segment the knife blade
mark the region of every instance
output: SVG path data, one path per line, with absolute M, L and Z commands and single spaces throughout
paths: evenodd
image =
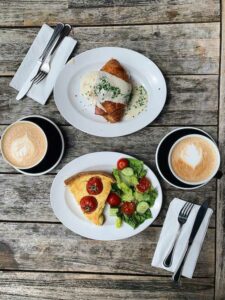
M 39 70 L 41 66 L 42 62 L 40 59 L 35 65 L 32 71 L 23 85 L 16 97 L 16 100 L 19 100 L 23 98 L 29 90 L 31 87 L 33 83 L 33 81 L 32 80 Z
M 172 277 L 173 281 L 178 282 L 180 278 L 183 268 L 185 262 L 191 246 L 201 225 L 207 211 L 208 207 L 208 200 L 207 200 L 203 202 L 203 203 L 200 207 L 196 216 L 192 229 L 188 242 L 188 246 L 187 247 L 183 258 L 181 263 L 179 267 L 175 272 Z
M 63 29 L 64 28 L 64 24 L 62 23 L 58 23 L 55 28 L 47 44 L 40 57 L 36 63 L 30 74 L 16 97 L 16 100 L 19 100 L 23 98 L 32 86 L 33 82 L 32 80 L 34 77 L 38 72 L 41 66 L 44 59 L 51 49 L 52 46 L 60 33 Z

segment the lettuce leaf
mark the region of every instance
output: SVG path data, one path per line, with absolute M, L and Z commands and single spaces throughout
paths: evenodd
M 131 201 L 133 198 L 133 192 L 131 188 L 123 181 L 122 180 L 120 176 L 120 171 L 116 169 L 114 169 L 113 172 L 114 178 L 115 176 L 117 186 L 119 190 L 123 192 L 122 193 L 123 196 L 126 195 L 125 198 L 129 198 Z M 127 199 L 126 201 L 128 201 Z M 121 196 L 121 193 L 120 194 Z
M 136 213 L 131 216 L 123 215 L 122 218 L 124 221 L 125 222 L 131 226 L 131 227 L 135 229 L 136 228 L 146 220 L 152 218 L 152 214 L 149 208 L 144 214 L 140 214 L 136 212 Z
M 144 177 L 146 175 L 147 171 L 147 170 L 144 169 L 144 165 L 143 161 L 137 160 L 138 159 L 128 158 L 129 164 L 129 165 L 134 171 L 135 175 L 139 178 Z

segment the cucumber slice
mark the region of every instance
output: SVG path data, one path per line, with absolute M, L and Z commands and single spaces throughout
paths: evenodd
M 115 226 L 116 228 L 120 228 L 122 225 L 122 218 L 121 217 L 117 217 L 116 219 Z
M 110 216 L 117 216 L 117 214 L 119 210 L 118 208 L 110 208 L 110 214 L 109 212 Z
M 129 167 L 125 168 L 120 172 L 124 175 L 127 176 L 132 176 L 134 173 L 133 169 Z
M 147 211 L 148 208 L 149 210 L 149 204 L 147 202 L 143 201 L 142 201 L 139 203 L 138 204 L 136 209 L 138 213 L 143 214 Z

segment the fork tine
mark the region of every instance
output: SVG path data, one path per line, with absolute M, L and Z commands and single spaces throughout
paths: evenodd
M 34 76 L 33 80 L 32 78 L 33 83 L 36 83 L 37 79 L 38 81 L 39 79 L 42 75 L 42 71 L 40 71 L 35 75 L 37 76 Z
M 184 212 L 184 217 L 186 218 L 188 216 L 188 212 L 192 204 L 193 203 L 188 203 L 188 205 Z
M 191 206 L 191 203 L 188 202 L 188 204 L 185 210 L 184 211 L 184 216 L 186 216 L 190 206 Z
M 40 73 L 43 73 L 39 70 L 37 74 L 30 80 L 33 81 L 33 82 L 37 80 L 38 77 L 39 79 Z
M 191 205 L 189 207 L 188 211 L 186 213 L 186 217 L 188 217 L 194 205 L 192 202 Z
M 43 80 L 46 76 L 47 74 L 43 72 L 41 72 L 41 74 L 39 78 L 40 79 L 38 79 L 33 83 L 37 84 Z
M 184 215 L 184 211 L 185 211 L 189 203 L 187 202 L 186 202 L 181 209 L 179 215 L 182 216 Z

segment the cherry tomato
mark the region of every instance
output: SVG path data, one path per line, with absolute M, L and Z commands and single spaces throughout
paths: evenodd
M 115 207 L 120 205 L 121 201 L 120 197 L 116 194 L 112 192 L 111 192 L 108 197 L 107 199 L 107 203 L 112 207 Z
M 149 189 L 151 185 L 150 181 L 145 177 L 142 177 L 136 187 L 137 187 L 138 191 L 143 193 Z
M 95 197 L 91 196 L 85 196 L 81 199 L 80 203 L 81 209 L 86 213 L 91 213 L 96 210 L 96 209 L 98 205 L 98 203 Z
M 103 189 L 103 185 L 101 179 L 98 177 L 93 177 L 89 179 L 87 183 L 86 188 L 87 192 L 91 195 L 97 195 L 101 193 Z
M 117 164 L 117 168 L 120 170 L 121 170 L 129 166 L 129 161 L 125 158 L 121 158 L 123 159 L 118 160 Z
M 136 208 L 136 204 L 133 202 L 124 202 L 121 207 L 122 214 L 123 213 L 127 215 L 130 216 L 135 212 Z

